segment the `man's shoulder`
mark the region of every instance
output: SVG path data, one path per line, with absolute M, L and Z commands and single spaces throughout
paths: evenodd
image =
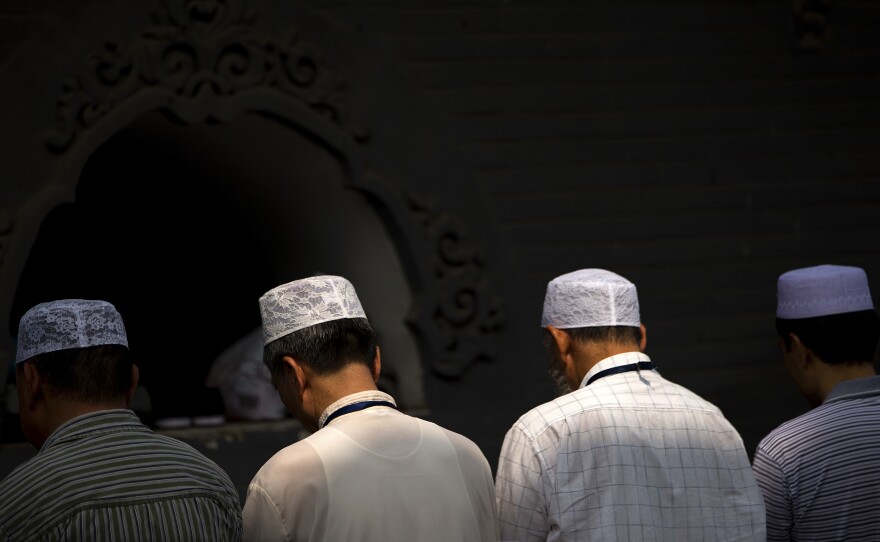
M 669 380 L 658 373 L 657 378 L 662 384 L 663 390 L 663 396 L 670 399 L 677 398 L 680 403 L 670 403 L 670 406 L 679 406 L 687 410 L 698 410 L 716 413 L 720 413 L 721 409 L 715 404 L 692 389 L 682 384 Z M 658 399 L 658 404 L 662 405 L 662 401 Z
M 135 453 L 139 456 L 143 454 L 160 459 L 164 457 L 167 462 L 172 463 L 176 462 L 181 463 L 201 465 L 204 469 L 213 471 L 222 477 L 227 477 L 226 472 L 210 458 L 187 442 L 172 436 L 150 432 L 141 434 L 139 438 L 141 445 Z
M 815 452 L 822 453 L 817 438 L 824 439 L 837 431 L 840 427 L 840 419 L 827 406 L 822 405 L 780 424 L 761 439 L 758 445 L 758 450 L 767 457 L 771 457 L 778 461 L 786 462 L 791 458 L 798 457 L 802 458 Z
M 463 453 L 470 456 L 485 459 L 485 457 L 478 445 L 465 435 L 456 431 L 427 420 L 419 419 L 420 423 L 436 428 L 439 431 L 447 438 L 460 455 Z
M 519 417 L 513 425 L 512 429 L 518 430 L 530 436 L 534 436 L 557 424 L 562 423 L 574 416 L 586 415 L 590 412 L 601 408 L 602 401 L 587 388 L 581 388 L 531 408 Z
M 766 452 L 777 447 L 800 447 L 806 449 L 812 448 L 816 443 L 812 436 L 818 436 L 823 438 L 835 438 L 834 435 L 854 431 L 862 434 L 865 421 L 871 419 L 876 420 L 877 409 L 864 410 L 858 403 L 841 401 L 821 405 L 782 423 L 772 430 L 760 442 L 758 446 Z
M 144 443 L 146 443 L 156 450 L 160 450 L 186 457 L 192 458 L 197 461 L 211 460 L 208 457 L 187 442 L 181 439 L 186 437 L 182 436 L 179 438 L 175 436 L 156 433 L 145 433 L 140 437 Z
M 723 419 L 723 414 L 717 406 L 685 387 L 665 379 L 660 374 L 654 374 L 652 380 L 654 384 L 650 390 L 638 390 L 634 392 L 628 383 L 613 383 L 609 382 L 610 386 L 583 387 L 531 408 L 519 417 L 512 428 L 534 437 L 549 429 L 578 419 L 583 424 L 603 424 L 608 412 L 624 410 L 680 411 L 699 412 L 717 419 Z
M 224 492 L 237 494 L 234 485 L 226 472 L 213 460 L 182 439 L 174 436 L 154 432 L 145 426 L 121 428 L 93 433 L 74 446 L 63 444 L 41 451 L 38 455 L 44 465 L 61 465 L 76 462 L 89 465 L 88 474 L 95 480 L 110 476 L 115 476 L 114 472 L 126 472 L 131 480 L 141 480 L 147 485 L 152 483 L 151 470 L 165 469 L 170 483 L 186 486 L 218 488 L 222 486 Z M 59 477 L 69 476 L 62 468 L 59 472 Z
M 270 477 L 277 472 L 283 472 L 293 468 L 313 467 L 321 465 L 321 459 L 315 447 L 312 443 L 319 439 L 326 437 L 329 432 L 321 430 L 276 451 L 262 466 L 256 476 Z
M 31 482 L 34 477 L 40 476 L 44 476 L 46 472 L 42 459 L 38 454 L 14 468 L 4 479 L 0 480 L 0 522 L 6 516 L 9 509 L 18 506 L 19 501 L 17 495 L 33 485 Z

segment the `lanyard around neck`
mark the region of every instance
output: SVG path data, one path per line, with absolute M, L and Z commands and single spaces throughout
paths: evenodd
M 344 406 L 336 410 L 327 417 L 322 426 L 325 427 L 330 423 L 330 421 L 340 416 L 372 407 L 383 406 L 397 409 L 396 405 L 392 402 L 379 400 L 375 400 L 371 401 L 361 401 Z
M 644 370 L 652 370 L 656 368 L 652 360 L 645 362 L 641 362 L 620 366 L 614 367 L 600 371 L 592 376 L 587 382 L 585 386 L 589 386 L 592 382 L 604 377 L 620 373 Z

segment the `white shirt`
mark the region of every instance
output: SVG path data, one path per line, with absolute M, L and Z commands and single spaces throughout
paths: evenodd
M 507 433 L 501 451 L 496 481 L 496 494 L 502 540 L 530 541 L 595 540 L 704 541 L 765 540 L 765 508 L 741 439 L 719 409 L 687 389 L 663 379 L 655 370 L 643 370 L 604 376 L 585 386 L 592 376 L 608 368 L 650 361 L 644 354 L 633 352 L 605 358 L 589 371 L 579 389 L 533 409 L 520 418 Z
M 374 406 L 334 418 L 314 434 L 279 451 L 257 473 L 250 484 L 243 512 L 244 537 L 246 541 L 404 541 L 497 541 L 497 525 L 491 469 L 484 455 L 472 441 L 435 424 L 406 415 L 390 407 Z M 388 394 L 374 391 L 350 395 L 330 406 L 321 416 L 322 422 L 339 408 L 363 401 L 394 401 Z

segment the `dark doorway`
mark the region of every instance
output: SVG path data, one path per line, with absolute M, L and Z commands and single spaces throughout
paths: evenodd
M 132 354 L 141 371 L 141 383 L 150 394 L 153 418 L 193 415 L 223 410 L 217 394 L 202 385 L 211 363 L 222 350 L 260 324 L 257 298 L 277 282 L 252 228 L 229 199 L 219 192 L 200 163 L 167 153 L 163 145 L 142 136 L 137 130 L 124 130 L 96 150 L 84 167 L 76 191 L 75 202 L 57 207 L 46 217 L 22 274 L 12 309 L 11 328 L 28 308 L 39 302 L 61 298 L 88 298 L 109 300 L 118 308 L 126 324 Z

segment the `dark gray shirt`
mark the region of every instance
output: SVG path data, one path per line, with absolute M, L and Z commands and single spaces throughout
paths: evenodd
M 0 483 L 0 541 L 88 540 L 93 541 L 238 541 L 242 539 L 242 525 L 238 493 L 228 476 L 220 467 L 187 444 L 152 432 L 130 410 L 109 410 L 80 416 L 65 423 L 50 436 L 36 456 L 19 466 Z

